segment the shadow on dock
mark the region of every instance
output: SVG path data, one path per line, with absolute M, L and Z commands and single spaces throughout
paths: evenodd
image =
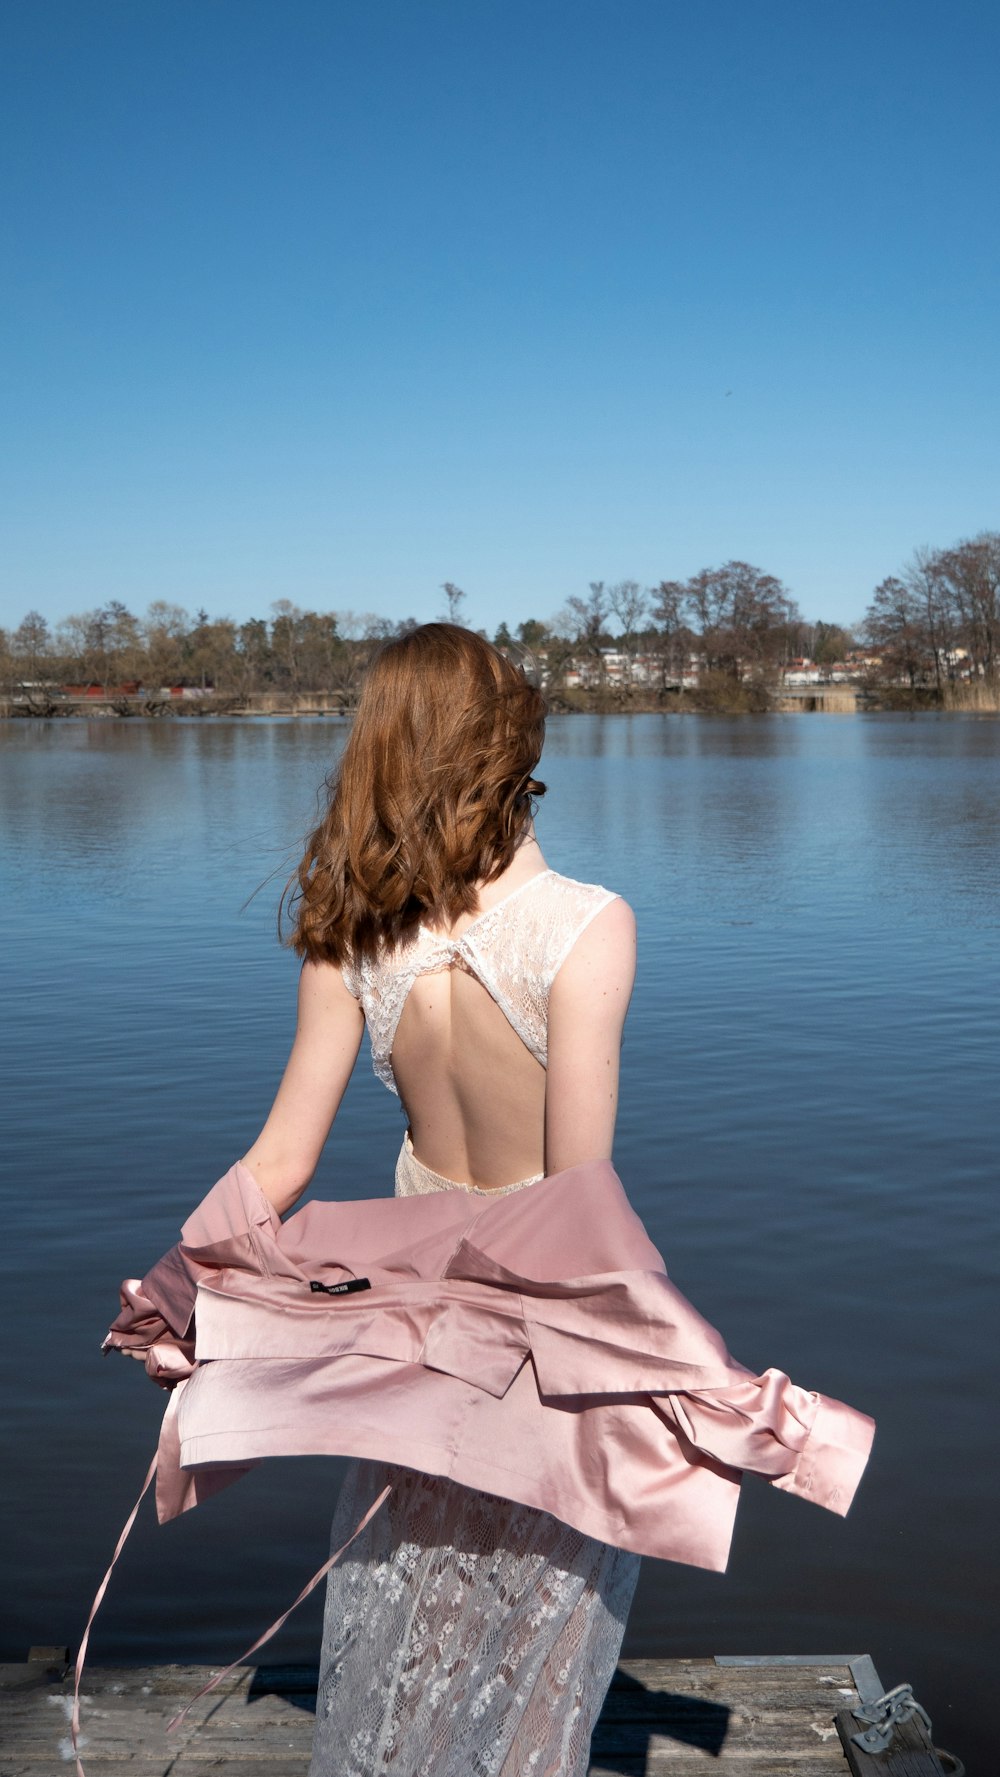
M 702 1696 L 679 1693 L 647 1685 L 631 1673 L 619 1669 L 613 1681 L 594 1733 L 593 1754 L 600 1754 L 602 1770 L 631 1776 L 637 1760 L 646 1760 L 654 1733 L 657 1740 L 670 1739 L 681 1745 L 696 1748 L 716 1759 L 722 1755 L 731 1717 L 730 1707 Z M 621 1745 L 623 1728 L 627 1744 Z
M 589 1777 L 678 1777 L 678 1773 L 746 1777 L 960 1777 L 960 1760 L 935 1751 L 925 1713 L 913 1704 L 908 1685 L 886 1693 L 869 1655 L 816 1654 L 622 1660 L 592 1737 Z M 195 1703 L 190 1716 L 174 1735 L 167 1724 L 214 1674 L 207 1666 L 90 1667 L 84 1681 L 82 1724 L 86 1777 L 116 1777 L 126 1767 L 138 1777 L 195 1777 L 209 1768 L 236 1777 L 307 1777 L 316 1705 L 317 1668 L 275 1664 L 226 1672 L 217 1690 Z M 24 1664 L 0 1666 L 0 1777 L 47 1777 L 74 1760 L 69 1735 L 73 1684 L 67 1649 L 34 1648 Z M 866 1723 L 881 1743 L 873 1754 L 857 1742 Z
M 696 1748 L 715 1760 L 721 1756 L 732 1715 L 728 1706 L 700 1695 L 678 1693 L 644 1683 L 631 1672 L 619 1669 L 612 1683 L 594 1735 L 594 1749 L 601 1748 L 601 1769 L 630 1777 L 637 1763 L 646 1757 L 652 1737 L 671 1739 L 680 1745 Z M 308 1714 L 315 1714 L 317 1669 L 288 1666 L 261 1667 L 255 1670 L 247 1692 L 247 1704 L 273 1697 Z

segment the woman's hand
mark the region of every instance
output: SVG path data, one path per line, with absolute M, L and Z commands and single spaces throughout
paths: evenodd
M 334 964 L 306 961 L 301 969 L 296 1034 L 289 1060 L 270 1113 L 260 1135 L 242 1159 L 266 1196 L 281 1215 L 291 1208 L 308 1186 L 354 1067 L 364 1027 L 363 1011 L 345 986 L 340 970 Z

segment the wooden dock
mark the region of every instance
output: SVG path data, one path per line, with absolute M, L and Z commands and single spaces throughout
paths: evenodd
M 840 1735 L 858 1727 L 849 1710 L 881 1693 L 882 1687 L 869 1656 L 622 1661 L 593 1739 L 591 1777 L 690 1777 L 711 1771 L 718 1777 L 870 1777 L 946 1777 L 960 1767 L 935 1755 L 919 1722 L 899 1730 L 900 1747 L 880 1757 L 846 1756 Z M 316 1668 L 267 1666 L 239 1668 L 211 1695 L 196 1705 L 178 1733 L 167 1738 L 166 1722 L 211 1677 L 211 1667 L 158 1666 L 141 1668 L 90 1668 L 85 1676 L 81 1750 L 88 1777 L 119 1777 L 124 1769 L 141 1777 L 205 1777 L 209 1770 L 230 1777 L 306 1777 L 316 1692 Z M 69 1739 L 73 1676 L 60 1649 L 34 1649 L 28 1663 L 0 1667 L 0 1777 L 53 1777 L 73 1765 Z

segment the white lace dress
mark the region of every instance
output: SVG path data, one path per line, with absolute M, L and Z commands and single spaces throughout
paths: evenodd
M 639 1568 L 639 1558 L 575 1531 L 551 1515 L 439 1478 L 384 1464 L 352 1462 L 334 1516 L 331 1547 L 340 1546 L 387 1482 L 391 1496 L 329 1574 L 327 1592 L 311 1777 L 584 1777 L 592 1730 L 615 1668 Z M 545 872 L 482 916 L 456 941 L 419 940 L 389 964 L 371 965 L 356 985 L 369 1022 L 376 1072 L 394 1087 L 388 1056 L 405 995 L 418 973 L 455 964 L 472 968 L 543 1063 L 548 988 L 573 939 L 610 898 L 606 891 Z M 396 1194 L 471 1188 L 433 1173 L 416 1160 L 406 1139 L 397 1165 Z M 505 1188 L 508 1193 L 538 1182 L 531 1178 Z

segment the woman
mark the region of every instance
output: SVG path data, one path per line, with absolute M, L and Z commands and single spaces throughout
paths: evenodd
M 534 777 L 544 733 L 544 700 L 508 660 L 481 638 L 451 624 L 429 624 L 383 647 L 370 669 L 326 814 L 311 838 L 299 874 L 294 946 L 303 957 L 296 1039 L 273 1109 L 243 1163 L 281 1214 L 306 1190 L 348 1083 L 367 1021 L 376 1073 L 401 1099 L 408 1125 L 396 1169 L 396 1193 L 513 1193 L 584 1161 L 610 1158 L 615 1124 L 620 1041 L 634 976 L 635 932 L 631 909 L 605 889 L 572 881 L 547 867 L 532 827 L 532 798 L 545 793 Z M 401 1777 L 582 1773 L 587 1769 L 591 1731 L 614 1670 L 638 1570 L 638 1557 L 581 1534 L 543 1512 L 412 1471 L 354 1462 L 348 1472 L 332 1530 L 336 1547 L 390 1479 L 390 1499 L 329 1575 L 312 1777 L 364 1777 L 386 1769 Z
M 262 1135 L 183 1224 L 180 1241 L 141 1279 L 126 1279 L 106 1348 L 132 1352 L 170 1392 L 154 1465 L 160 1519 L 175 1516 L 261 1459 L 323 1453 L 352 1457 L 334 1525 L 330 1571 L 312 1777 L 566 1776 L 586 1770 L 591 1729 L 614 1669 L 641 1553 L 723 1570 L 743 1472 L 845 1515 L 866 1464 L 875 1426 L 867 1416 L 768 1370 L 754 1376 L 673 1285 L 610 1165 L 621 1032 L 634 974 L 632 913 L 608 890 L 567 879 L 545 865 L 530 823 L 544 712 L 541 697 L 489 644 L 452 625 L 429 625 L 383 649 L 371 670 L 328 808 L 301 865 L 294 942 L 304 955 L 297 1040 Z M 395 1172 L 398 1202 L 312 1203 L 282 1222 L 310 1181 L 368 1023 L 376 1072 L 401 1098 L 409 1123 Z M 75 1669 L 78 1698 L 89 1623 Z

